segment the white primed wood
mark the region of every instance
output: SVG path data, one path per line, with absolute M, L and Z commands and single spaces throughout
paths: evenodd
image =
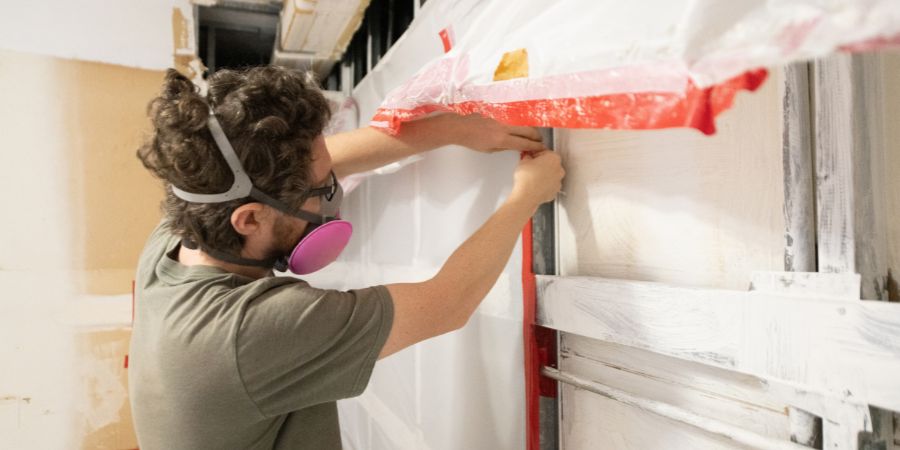
M 792 406 L 787 408 L 791 441 L 805 446 L 817 448 L 821 446 L 822 424 L 821 418 L 813 414 L 798 408 Z
M 708 415 L 733 424 L 740 423 L 743 417 L 737 408 L 750 407 L 747 413 L 754 417 L 752 425 L 744 424 L 749 430 L 778 439 L 789 435 L 783 428 L 785 419 L 783 415 L 799 409 L 814 417 L 827 418 L 833 428 L 847 422 L 847 410 L 860 411 L 860 407 L 811 388 L 788 382 L 754 376 L 640 349 L 563 332 L 561 336 L 560 370 L 595 380 L 613 387 L 653 398 L 659 390 L 645 385 L 668 385 L 670 391 L 661 397 L 666 401 L 702 415 Z M 722 403 L 711 401 L 693 402 L 692 390 L 721 399 Z M 758 414 L 768 410 L 779 414 Z M 727 399 L 733 400 L 733 405 L 728 405 Z M 789 428 L 791 434 L 798 430 Z M 854 423 L 862 423 L 857 418 Z
M 900 229 L 895 224 L 900 205 L 895 174 L 900 167 L 900 135 L 895 124 L 900 110 L 900 80 L 895 69 L 900 69 L 900 57 L 887 53 L 872 53 L 859 55 L 837 55 L 814 62 L 811 80 L 815 110 L 814 118 L 817 184 L 818 252 L 820 271 L 860 273 L 861 277 L 861 296 L 866 299 L 897 300 L 897 283 L 891 276 L 896 273 L 896 256 L 900 251 Z M 863 406 L 858 408 L 844 408 L 840 411 L 843 423 L 839 425 L 826 421 L 824 425 L 825 448 L 853 448 L 861 444 L 860 433 L 871 435 L 873 417 L 868 409 Z M 896 446 L 891 438 L 893 423 L 888 417 L 898 415 L 887 412 L 875 417 L 881 419 L 879 439 L 890 449 Z
M 815 184 L 813 180 L 812 131 L 810 116 L 810 96 L 808 63 L 802 62 L 786 66 L 782 97 L 783 119 L 782 142 L 783 150 L 785 241 L 784 270 L 791 273 L 788 277 L 781 273 L 754 273 L 750 289 L 770 292 L 808 292 L 811 285 L 822 286 L 821 280 L 812 283 L 808 282 L 816 270 Z M 821 446 L 822 418 L 792 406 L 787 408 L 789 419 L 790 441 L 817 448 Z M 843 293 L 850 299 L 856 299 L 859 288 L 854 292 Z
M 813 67 L 813 94 L 814 102 L 817 208 L 818 240 L 818 260 L 819 272 L 855 272 L 855 255 L 853 201 L 853 167 L 851 150 L 854 146 L 852 128 L 852 122 L 849 118 L 853 103 L 852 90 L 852 77 L 849 68 L 849 56 L 836 56 L 829 60 L 817 61 Z
M 813 84 L 817 198 L 818 244 L 819 272 L 856 272 L 862 275 L 862 296 L 866 299 L 886 299 L 888 261 L 886 203 L 884 171 L 886 143 L 883 117 L 884 113 L 885 82 L 880 54 L 855 55 L 841 54 L 816 61 L 813 65 Z
M 562 332 L 560 347 L 559 370 L 564 373 L 592 380 L 615 389 L 662 402 L 704 417 L 709 417 L 734 426 L 739 426 L 757 434 L 775 439 L 789 440 L 789 420 L 786 410 L 789 404 L 782 398 L 774 395 L 775 391 L 764 381 L 755 377 L 693 362 Z
M 823 449 L 829 450 L 848 449 L 859 449 L 860 433 L 871 432 L 873 428 L 870 412 L 867 406 L 854 405 L 855 406 L 846 405 L 840 408 L 837 408 L 831 417 L 825 418 L 823 425 Z
M 764 272 L 754 272 L 751 277 L 751 283 L 750 290 L 766 293 L 781 293 L 797 296 L 839 298 L 854 301 L 859 301 L 861 279 L 859 274 L 851 273 L 836 274 L 832 273 L 806 272 L 781 272 L 768 271 Z
M 626 405 L 660 416 L 678 423 L 688 425 L 738 445 L 750 448 L 788 450 L 800 450 L 809 448 L 787 441 L 783 441 L 756 434 L 738 426 L 731 425 L 712 418 L 704 417 L 674 406 L 652 399 L 636 396 L 620 390 L 586 379 L 549 368 L 544 368 L 543 374 L 562 382 L 594 393 Z
M 710 137 L 689 129 L 628 131 L 556 129 L 556 143 L 567 171 L 559 201 L 559 274 L 576 275 L 675 283 L 687 285 L 746 289 L 752 270 L 784 270 L 785 240 L 782 128 L 782 70 L 772 69 L 770 79 L 756 92 L 738 94 L 734 107 L 717 118 L 717 134 Z
M 815 197 L 813 177 L 812 140 L 810 121 L 810 100 L 808 64 L 804 62 L 790 65 L 784 68 L 784 82 L 781 89 L 783 126 L 782 135 L 784 186 L 785 247 L 784 264 L 784 271 L 816 272 L 815 225 Z
M 885 208 L 887 220 L 887 235 L 888 267 L 891 277 L 888 281 L 888 289 L 893 301 L 900 301 L 900 235 L 900 176 L 900 52 L 885 53 L 881 54 L 881 78 L 884 82 L 884 110 L 880 117 L 883 124 L 885 149 L 885 159 L 883 167 L 884 192 L 887 196 Z M 895 427 L 897 446 L 900 447 L 900 416 L 897 416 L 897 423 Z
M 663 282 L 667 285 L 606 279 L 545 278 L 539 290 L 539 323 L 560 330 L 562 342 L 577 343 L 561 353 L 561 373 L 654 402 L 660 402 L 734 425 L 729 399 L 766 419 L 745 428 L 757 434 L 782 439 L 786 431 L 798 440 L 817 438 L 818 416 L 825 449 L 855 449 L 874 428 L 868 404 L 900 411 L 900 306 L 859 300 L 900 298 L 900 175 L 900 54 L 881 53 L 863 56 L 840 55 L 809 65 L 802 64 L 771 72 L 774 78 L 757 94 L 739 97 L 734 109 L 719 120 L 720 135 L 709 139 L 685 130 L 634 132 L 559 130 L 556 143 L 569 170 L 558 206 L 559 265 L 561 274 Z M 664 448 L 729 448 L 636 407 L 571 386 L 561 386 L 562 448 L 626 448 L 658 448 L 659 442 L 639 431 L 656 427 L 672 440 Z M 709 380 L 691 381 L 705 367 L 762 383 L 757 390 L 723 380 L 699 399 L 694 393 L 710 387 Z M 882 430 L 900 420 L 900 416 L 875 416 Z M 618 347 L 617 359 L 596 349 L 604 346 Z M 641 355 L 634 364 L 623 367 L 624 355 Z M 766 414 L 781 405 L 784 414 Z M 895 438 L 900 445 L 900 427 L 894 427 Z M 737 289 L 694 289 L 685 286 Z
M 649 282 L 636 282 L 596 278 L 538 276 L 538 323 L 549 328 L 634 347 L 795 385 L 799 388 L 820 393 L 828 398 L 856 405 L 869 404 L 900 411 L 900 395 L 896 374 L 900 373 L 900 306 L 881 302 L 851 302 L 838 298 L 810 298 L 781 294 L 681 287 Z
M 563 420 L 560 427 L 561 439 L 561 448 L 567 450 L 645 450 L 649 449 L 688 450 L 709 449 L 724 450 L 747 449 L 747 447 L 692 427 L 594 393 L 566 383 L 559 383 Z

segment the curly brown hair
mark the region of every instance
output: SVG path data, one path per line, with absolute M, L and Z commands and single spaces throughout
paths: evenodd
M 289 205 L 301 205 L 311 182 L 312 143 L 321 133 L 330 116 L 327 100 L 305 73 L 274 66 L 263 66 L 240 71 L 219 70 L 208 78 L 208 95 L 204 98 L 192 82 L 174 70 L 167 70 L 161 94 L 148 105 L 148 113 L 153 124 L 153 133 L 136 153 L 145 167 L 164 182 L 166 191 L 163 207 L 173 233 L 203 246 L 238 255 L 244 244 L 242 236 L 235 231 L 230 222 L 231 213 L 241 205 L 254 201 L 247 198 L 212 204 L 194 203 L 183 200 L 173 194 L 172 185 L 189 192 L 204 194 L 227 192 L 235 179 L 207 126 L 210 108 L 214 112 L 252 182 L 260 190 Z

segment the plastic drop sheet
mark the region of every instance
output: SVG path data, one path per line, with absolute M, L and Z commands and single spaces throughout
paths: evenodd
M 835 51 L 869 50 L 900 45 L 900 0 L 661 0 L 633 2 L 614 0 L 515 0 L 465 1 L 433 0 L 426 5 L 446 11 L 444 15 L 430 18 L 432 32 L 419 38 L 434 41 L 431 47 L 441 52 L 386 96 L 370 124 L 395 134 L 403 123 L 440 110 L 464 114 L 479 113 L 513 125 L 631 129 L 692 127 L 708 134 L 715 132 L 714 117 L 730 107 L 737 92 L 756 89 L 768 75 L 764 68 L 822 56 Z

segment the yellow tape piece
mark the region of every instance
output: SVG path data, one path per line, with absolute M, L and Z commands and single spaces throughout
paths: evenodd
M 493 81 L 498 81 L 528 77 L 529 71 L 527 50 L 524 47 L 504 54 L 494 73 Z

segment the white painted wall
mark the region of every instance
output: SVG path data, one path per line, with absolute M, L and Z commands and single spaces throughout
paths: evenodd
M 524 444 L 524 396 L 521 291 L 521 248 L 518 244 L 500 279 L 464 329 L 421 343 L 377 363 L 369 387 L 361 397 L 339 402 L 345 446 L 355 449 L 387 449 L 523 448 Z M 348 197 L 342 212 L 354 225 L 356 234 L 339 262 L 307 279 L 315 285 L 345 288 L 405 281 L 420 281 L 432 276 L 452 251 L 482 224 L 509 191 L 516 155 L 483 155 L 459 148 L 446 148 L 427 155 L 423 160 L 390 174 L 371 176 Z
M 361 397 L 339 402 L 345 448 L 362 450 L 429 449 L 437 450 L 474 449 L 524 449 L 524 370 L 522 332 L 521 247 L 519 243 L 499 280 L 465 328 L 411 347 L 377 363 L 369 387 Z M 385 175 L 372 175 L 347 197 L 342 212 L 354 225 L 354 237 L 338 263 L 308 279 L 314 284 L 343 288 L 395 282 L 424 280 L 433 275 L 452 252 L 488 218 L 509 192 L 518 154 L 485 155 L 454 146 L 433 151 L 413 164 L 394 164 Z M 451 2 L 426 3 L 415 22 L 354 91 L 353 96 L 359 107 L 361 124 L 366 124 L 386 94 L 405 80 L 429 60 L 443 53 L 438 31 L 452 23 L 458 33 L 468 24 L 466 15 L 477 2 L 467 0 L 451 6 Z
M 0 449 L 48 449 L 79 448 L 83 431 L 87 428 L 101 428 L 119 420 L 119 407 L 127 391 L 116 376 L 90 359 L 76 359 L 76 336 L 89 329 L 127 325 L 131 318 L 129 297 L 79 296 L 78 271 L 73 265 L 72 226 L 79 215 L 72 204 L 73 176 L 80 162 L 72 159 L 73 140 L 80 136 L 72 131 L 76 118 L 65 116 L 59 102 L 79 94 L 65 90 L 78 84 L 60 78 L 58 61 L 46 56 L 148 69 L 163 69 L 173 64 L 172 8 L 181 7 L 187 17 L 192 17 L 188 0 L 126 1 L 77 0 L 40 2 L 5 2 L 0 20 L 0 77 L 4 84 L 4 103 L 0 111 L 0 135 L 5 149 L 0 154 L 0 188 L 4 193 L 4 219 L 0 224 L 0 418 Z M 107 392 L 100 404 L 86 397 L 85 382 L 98 383 L 90 388 Z M 121 362 L 116 355 L 113 367 L 121 369 Z
M 173 41 L 172 30 L 172 8 L 180 8 L 185 17 L 192 17 L 192 6 L 188 0 L 155 0 L 151 1 L 131 0 L 112 1 L 102 0 L 51 0 L 39 2 L 5 2 L 0 20 L 0 48 L 64 58 L 107 63 L 132 67 L 161 70 L 172 66 Z M 188 42 L 196 40 L 192 36 Z

